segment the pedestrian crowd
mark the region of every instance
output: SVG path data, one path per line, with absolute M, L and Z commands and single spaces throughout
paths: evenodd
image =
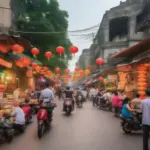
M 150 129 L 150 89 L 147 89 L 146 92 L 146 98 L 142 100 L 139 94 L 135 94 L 135 97 L 132 99 L 128 97 L 127 96 L 124 91 L 117 91 L 111 92 L 100 89 L 99 90 L 93 86 L 89 89 L 87 89 L 88 93 L 87 98 L 93 101 L 93 106 L 97 106 L 97 107 L 105 109 L 110 108 L 107 110 L 113 111 L 116 117 L 120 117 L 127 120 L 127 119 L 131 121 L 131 125 L 134 125 L 134 127 L 129 126 L 129 128 L 134 128 L 135 132 L 136 131 L 140 129 L 143 130 L 143 150 L 149 150 L 148 145 L 148 141 Z M 122 125 L 125 126 L 125 124 Z

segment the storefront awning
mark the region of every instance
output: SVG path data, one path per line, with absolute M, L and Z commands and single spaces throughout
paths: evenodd
M 134 55 L 139 55 L 139 54 L 144 52 L 150 49 L 150 38 L 149 38 L 147 39 L 146 39 L 133 46 L 126 49 L 114 55 L 113 56 L 112 58 L 127 57 L 131 57 L 129 58 L 136 56 Z

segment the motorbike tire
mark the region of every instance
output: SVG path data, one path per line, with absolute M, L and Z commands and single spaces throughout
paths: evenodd
M 6 139 L 7 143 L 9 143 L 13 140 L 13 136 L 11 135 L 12 136 L 8 136 Z
M 44 132 L 44 124 L 42 124 L 38 129 L 38 135 L 39 139 L 43 136 Z
M 128 123 L 124 123 L 126 124 L 123 124 L 122 128 L 123 130 L 126 134 L 129 134 L 133 131 L 127 127 L 128 125 Z
M 71 109 L 70 107 L 67 111 L 66 109 L 66 114 L 68 117 L 71 113 Z

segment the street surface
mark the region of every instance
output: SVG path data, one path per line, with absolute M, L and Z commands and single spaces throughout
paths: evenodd
M 58 106 L 55 110 L 55 114 L 51 130 L 48 132 L 39 140 L 37 134 L 36 118 L 33 123 L 28 126 L 25 133 L 14 138 L 11 144 L 7 144 L 0 145 L 0 150 L 49 150 L 47 149 L 56 150 L 142 150 L 142 134 L 136 133 L 129 135 L 125 135 L 121 129 L 120 124 L 120 119 L 114 117 L 112 113 L 105 111 L 103 111 L 93 107 L 91 102 L 86 102 L 81 110 L 76 108 L 76 110 L 71 116 L 67 117 L 62 113 L 62 103 L 57 102 Z

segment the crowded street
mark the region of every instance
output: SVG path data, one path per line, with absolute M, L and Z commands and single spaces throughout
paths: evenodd
M 150 150 L 150 47 L 150 0 L 105 0 L 103 1 L 97 0 L 0 0 L 0 150 L 106 150 Z
M 37 150 L 45 150 L 49 149 L 56 150 L 62 149 L 63 150 L 84 150 L 82 149 L 91 150 L 119 150 L 141 150 L 142 146 L 142 136 L 140 132 L 136 133 L 132 133 L 131 135 L 126 135 L 122 130 L 120 124 L 120 118 L 115 118 L 113 113 L 105 111 L 103 111 L 93 107 L 91 102 L 85 102 L 82 109 L 76 108 L 70 117 L 67 117 L 62 111 L 62 103 L 58 101 L 57 102 L 58 105 L 54 112 L 54 119 L 52 125 L 51 130 L 48 132 L 39 140 L 37 136 L 37 128 L 36 119 L 35 117 L 33 123 L 28 126 L 25 133 L 16 137 L 15 138 L 12 143 L 8 144 L 0 145 L 0 150 L 20 150 L 18 149 L 24 150 L 28 149 Z

